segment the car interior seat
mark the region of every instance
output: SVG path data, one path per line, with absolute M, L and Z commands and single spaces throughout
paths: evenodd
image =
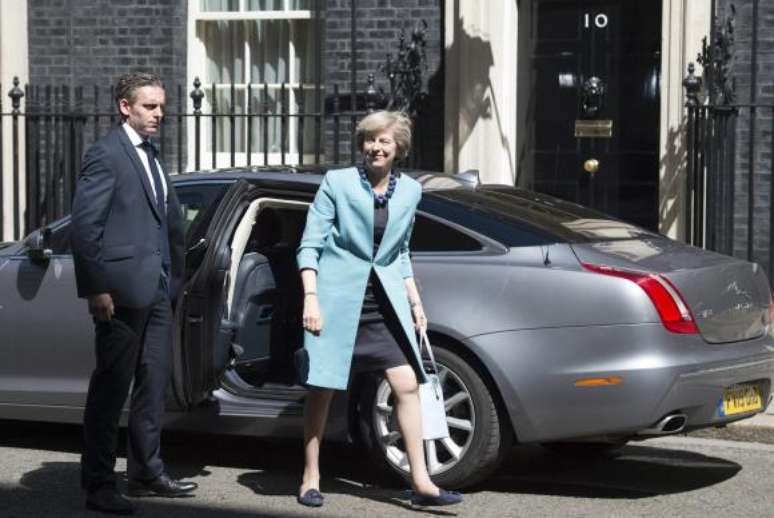
M 270 354 L 271 330 L 278 293 L 276 280 L 269 259 L 262 252 L 278 242 L 281 236 L 279 220 L 274 209 L 265 207 L 257 215 L 245 253 L 241 258 L 237 273 L 232 306 L 231 321 L 235 328 L 235 342 L 241 350 L 237 363 L 240 372 L 249 372 L 253 374 L 261 374 L 268 366 L 260 365 L 268 361 Z

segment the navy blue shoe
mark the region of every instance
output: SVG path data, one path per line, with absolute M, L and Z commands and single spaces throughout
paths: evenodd
M 297 497 L 297 500 L 299 504 L 310 507 L 321 507 L 323 504 L 324 497 L 318 490 L 314 489 L 308 489 L 304 494 Z
M 463 501 L 463 496 L 458 492 L 441 489 L 438 496 L 421 495 L 412 491 L 410 500 L 412 505 L 424 507 L 435 506 L 446 506 L 458 504 Z

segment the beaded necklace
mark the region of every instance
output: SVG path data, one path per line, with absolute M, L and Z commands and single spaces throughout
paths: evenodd
M 395 190 L 397 182 L 397 177 L 391 168 L 389 175 L 389 178 L 387 190 L 382 194 L 374 193 L 374 202 L 376 207 L 385 207 L 392 196 Z M 365 167 L 359 167 L 358 171 L 362 180 L 370 184 Z

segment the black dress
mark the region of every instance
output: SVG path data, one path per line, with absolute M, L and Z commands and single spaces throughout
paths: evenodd
M 365 295 L 353 354 L 352 373 L 358 373 L 370 371 L 382 371 L 396 366 L 407 365 L 406 347 L 410 347 L 398 318 L 389 302 L 385 291 L 373 269 L 370 273 Z M 377 251 L 386 227 L 388 216 L 388 204 L 382 207 L 374 207 L 374 256 Z

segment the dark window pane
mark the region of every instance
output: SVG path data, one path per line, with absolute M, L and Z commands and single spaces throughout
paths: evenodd
M 475 239 L 444 224 L 437 221 L 417 214 L 410 244 L 410 248 L 413 252 L 468 251 L 477 251 L 482 249 L 481 243 Z
M 226 184 L 213 183 L 207 184 L 176 186 L 177 192 L 181 207 L 185 232 L 185 240 L 186 248 L 189 248 L 205 235 L 208 226 L 217 206 L 227 189 Z
M 456 189 L 426 193 L 420 206 L 428 212 L 468 228 L 511 247 L 539 245 L 560 242 L 573 243 L 651 237 L 655 234 L 639 227 L 620 221 L 600 212 L 546 195 L 505 186 L 484 186 L 476 190 Z

